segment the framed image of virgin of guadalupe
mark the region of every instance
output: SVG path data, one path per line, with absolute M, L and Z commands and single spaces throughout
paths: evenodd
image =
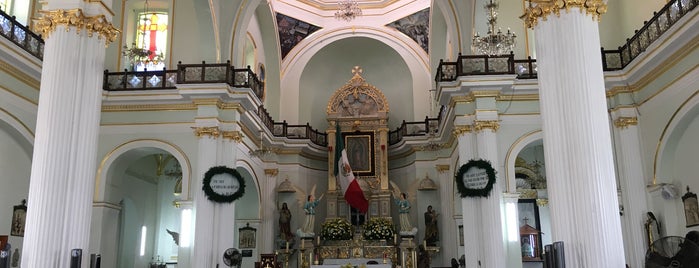
M 351 168 L 354 173 L 359 176 L 375 176 L 374 132 L 357 132 L 347 133 L 343 133 L 348 160 Z

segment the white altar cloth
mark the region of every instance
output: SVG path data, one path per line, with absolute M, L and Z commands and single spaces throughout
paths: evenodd
M 323 260 L 323 264 L 326 265 L 345 265 L 349 263 L 355 266 L 358 266 L 362 264 L 366 264 L 370 261 L 374 261 L 379 264 L 383 264 L 383 259 L 379 258 L 374 259 L 364 258 L 350 258 L 348 259 L 327 259 Z M 391 265 L 391 260 L 387 259 L 387 264 Z

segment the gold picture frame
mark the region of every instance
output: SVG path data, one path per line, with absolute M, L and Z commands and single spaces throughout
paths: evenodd
M 358 176 L 375 176 L 374 136 L 374 132 L 354 132 L 352 133 L 343 133 L 345 144 L 345 148 L 347 151 L 347 155 L 352 171 Z

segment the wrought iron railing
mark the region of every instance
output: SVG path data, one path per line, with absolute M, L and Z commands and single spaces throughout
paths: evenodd
M 437 118 L 430 118 L 426 116 L 425 119 L 426 120 L 414 122 L 407 122 L 403 120 L 402 124 L 395 130 L 388 133 L 389 146 L 395 144 L 401 141 L 403 137 L 410 136 L 426 136 L 432 133 L 437 133 L 441 122 L 442 113 L 441 112 Z
M 699 4 L 699 0 L 671 0 L 658 12 L 654 12 L 654 16 L 649 21 L 645 22 L 643 27 L 636 31 L 633 37 L 627 39 L 626 43 L 615 50 L 606 50 L 602 47 L 602 54 L 603 70 L 610 71 L 623 69 L 643 52 L 656 40 L 677 22 L 681 18 L 690 11 L 694 9 Z
M 104 77 L 103 90 L 110 91 L 141 90 L 162 89 L 172 89 L 176 88 L 176 84 L 196 84 L 219 83 L 226 83 L 233 87 L 244 88 L 250 88 L 257 97 L 262 101 L 264 86 L 255 73 L 253 73 L 249 66 L 243 69 L 239 68 L 237 69 L 230 65 L 230 62 L 224 63 L 212 64 L 203 62 L 200 64 L 183 64 L 179 62 L 176 70 L 140 71 L 110 72 L 105 70 Z
M 1 10 L 0 11 L 0 34 L 26 51 L 40 60 L 43 60 L 44 40 L 38 35 L 34 33 L 25 26 L 16 21 L 16 16 L 10 16 Z
M 478 75 L 489 75 L 512 74 L 516 74 L 518 79 L 529 79 L 537 77 L 536 64 L 536 60 L 529 58 L 521 60 L 515 60 L 513 54 L 505 55 L 492 56 L 484 55 L 459 55 L 456 62 L 448 62 L 440 61 L 435 79 L 436 82 L 442 82 L 455 81 L 457 77 L 461 76 Z
M 305 125 L 289 125 L 286 121 L 280 122 L 275 122 L 263 106 L 258 106 L 257 114 L 264 126 L 276 137 L 283 137 L 291 139 L 308 139 L 315 144 L 325 147 L 328 145 L 327 138 L 327 134 L 312 128 L 308 123 Z

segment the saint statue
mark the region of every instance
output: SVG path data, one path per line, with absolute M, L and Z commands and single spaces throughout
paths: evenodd
M 290 210 L 289 210 L 286 202 L 285 201 L 282 205 L 281 209 L 279 209 L 279 224 L 280 238 L 285 241 L 288 241 L 293 240 L 294 236 L 290 229 L 291 225 L 291 214 Z
M 425 240 L 428 246 L 436 246 L 436 242 L 439 241 L 439 235 L 437 219 L 439 213 L 433 210 L 433 206 L 429 205 L 426 212 L 424 213 L 425 227 Z

